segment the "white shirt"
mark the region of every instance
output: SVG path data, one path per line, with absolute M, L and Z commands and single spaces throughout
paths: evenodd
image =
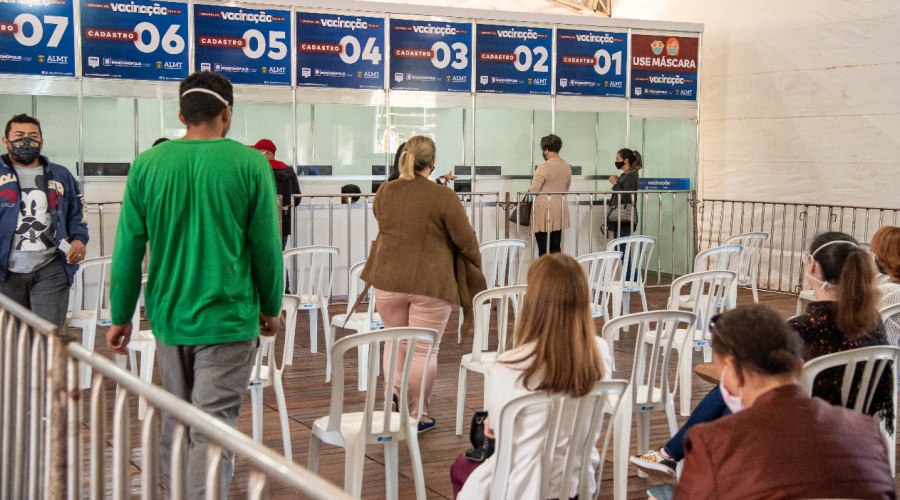
M 547 428 L 548 412 L 546 406 L 521 412 L 517 419 L 514 432 L 515 440 L 512 459 L 513 467 L 509 476 L 506 500 L 545 500 L 538 498 L 541 479 L 540 471 L 543 442 L 542 435 Z M 521 376 L 531 360 L 524 363 L 512 364 L 499 362 L 524 358 L 534 350 L 534 342 L 504 352 L 493 365 L 489 382 L 491 399 L 486 408 L 491 419 L 492 429 L 499 424 L 500 411 L 509 400 L 535 392 L 524 387 Z M 496 454 L 479 466 L 468 478 L 457 498 L 463 500 L 489 499 Z M 573 473 L 571 490 L 565 494 L 560 493 L 562 471 L 568 439 L 561 435 L 559 439 L 547 498 L 567 499 L 574 497 L 577 492 L 580 464 L 576 463 Z M 608 345 L 599 335 L 595 340 L 604 366 L 604 380 L 610 380 L 612 361 Z M 599 452 L 593 450 L 591 457 L 591 478 L 595 477 L 594 471 L 600 461 Z M 569 416 L 575 409 L 574 405 L 566 405 L 562 411 Z M 592 480 L 591 491 L 597 487 Z M 599 432 L 594 441 L 599 440 Z

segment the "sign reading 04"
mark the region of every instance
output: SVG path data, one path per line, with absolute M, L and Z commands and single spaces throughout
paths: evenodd
M 471 92 L 471 44 L 472 40 L 471 23 L 446 23 L 423 21 L 392 19 L 390 25 L 392 89 L 407 90 L 465 92 Z
M 384 46 L 384 18 L 379 18 L 297 12 L 297 85 L 359 89 L 384 89 L 384 62 L 382 50 Z
M 625 97 L 626 85 L 625 67 L 627 56 L 627 35 L 623 33 L 601 32 L 564 29 L 557 29 L 556 77 L 557 81 L 556 94 L 561 95 L 581 95 Z
M 188 74 L 188 53 L 186 40 L 188 31 L 188 19 L 187 4 L 146 0 L 122 0 L 102 1 L 82 0 L 81 11 L 82 46 L 82 74 L 87 77 L 118 78 L 149 80 L 180 80 Z
M 209 70 L 222 74 L 233 83 L 250 84 L 290 85 L 290 11 L 263 10 L 195 4 L 194 10 L 196 42 L 195 59 L 198 71 Z
M 631 79 L 632 97 L 644 99 L 697 100 L 698 39 L 690 37 L 676 37 L 664 35 L 632 35 Z
M 482 92 L 539 94 L 550 94 L 552 30 L 547 28 L 489 25 L 476 25 L 476 45 L 478 53 L 476 71 L 478 78 L 475 90 Z
M 16 2 L 8 1 L 0 2 L 0 72 L 9 73 L 55 76 L 75 76 L 74 52 L 73 7 L 72 0 L 21 0 Z

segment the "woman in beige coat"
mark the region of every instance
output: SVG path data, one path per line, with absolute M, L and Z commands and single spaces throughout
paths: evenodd
M 547 241 L 548 231 L 550 240 L 549 253 L 556 253 L 561 251 L 561 230 L 570 228 L 568 206 L 564 202 L 564 195 L 536 195 L 533 203 L 532 218 L 531 226 L 538 246 L 539 256 L 548 252 Z M 540 145 L 544 161 L 537 168 L 529 191 L 533 193 L 542 192 L 567 192 L 570 187 L 572 175 L 570 165 L 560 158 L 559 153 L 562 146 L 562 140 L 557 136 L 552 134 L 542 138 Z

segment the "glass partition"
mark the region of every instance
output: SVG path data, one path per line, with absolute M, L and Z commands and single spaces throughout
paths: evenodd
M 53 162 L 65 166 L 75 173 L 77 164 L 79 160 L 79 137 L 78 106 L 76 97 L 42 96 L 36 96 L 36 118 L 40 119 L 44 144 L 42 152 Z M 133 123 L 130 129 L 133 130 Z
M 84 123 L 91 125 L 84 127 L 84 147 L 85 175 L 125 175 L 125 168 L 112 168 L 112 164 L 129 165 L 136 155 L 135 148 L 135 98 L 85 97 L 83 103 Z
M 138 118 L 138 151 L 142 152 L 152 147 L 153 143 L 160 138 L 175 139 L 183 137 L 186 132 L 186 126 L 180 122 L 178 117 L 179 103 L 176 99 L 139 99 L 137 100 Z
M 275 158 L 289 165 L 294 165 L 293 126 L 292 103 L 244 102 L 239 101 L 235 103 L 231 126 L 228 137 L 244 144 L 251 145 L 264 138 L 273 141 L 276 147 Z

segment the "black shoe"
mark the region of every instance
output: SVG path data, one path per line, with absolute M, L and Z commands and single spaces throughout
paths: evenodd
M 432 417 L 429 422 L 418 421 L 418 433 L 423 433 L 435 428 L 436 424 L 436 420 Z

